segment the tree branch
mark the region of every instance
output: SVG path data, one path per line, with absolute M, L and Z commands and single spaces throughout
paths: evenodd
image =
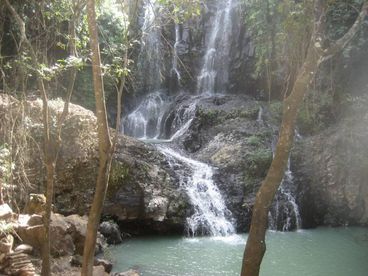
M 328 48 L 324 50 L 322 55 L 323 57 L 323 61 L 327 60 L 346 47 L 346 46 L 355 36 L 359 30 L 360 27 L 368 13 L 368 1 L 365 1 L 359 14 L 356 20 L 352 26 L 346 34 L 342 37 L 336 41 Z

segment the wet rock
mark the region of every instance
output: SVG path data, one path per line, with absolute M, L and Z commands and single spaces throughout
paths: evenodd
M 204 97 L 198 101 L 196 114 L 188 131 L 178 142 L 185 150 L 191 153 L 193 158 L 214 166 L 214 173 L 213 177 L 224 198 L 226 204 L 238 224 L 236 226 L 238 231 L 246 231 L 250 223 L 251 213 L 257 191 L 267 171 L 272 159 L 272 141 L 277 128 L 271 119 L 273 115 L 264 107 L 262 118 L 258 118 L 260 107 L 264 104 L 246 96 L 222 95 L 217 95 L 210 97 Z M 191 101 L 190 97 L 179 102 L 180 105 L 190 105 L 184 101 Z
M 110 273 L 112 271 L 113 265 L 112 263 L 107 260 L 97 258 L 97 259 L 94 260 L 94 266 L 103 266 L 106 273 Z
M 119 227 L 115 222 L 109 221 L 105 221 L 100 224 L 99 229 L 100 233 L 105 237 L 108 244 L 117 244 L 122 243 L 122 236 L 120 232 Z
M 113 267 L 113 264 L 107 260 L 96 258 L 94 260 L 94 266 L 103 266 L 105 271 L 105 272 L 110 273 Z M 71 266 L 76 267 L 82 267 L 83 261 L 83 257 L 80 255 L 73 255 L 70 261 Z
M 134 270 L 128 270 L 130 271 L 122 272 L 117 272 L 112 274 L 112 276 L 138 276 L 140 275 L 138 271 Z

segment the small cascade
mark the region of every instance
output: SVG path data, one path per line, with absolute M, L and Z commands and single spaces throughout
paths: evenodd
M 155 144 L 158 150 L 164 154 L 181 181 L 181 185 L 186 191 L 194 208 L 194 213 L 191 217 L 187 218 L 187 225 L 188 235 L 192 236 L 208 234 L 214 236 L 227 236 L 235 233 L 235 228 L 232 223 L 233 220 L 230 212 L 226 207 L 220 192 L 213 180 L 213 169 L 206 164 L 186 157 L 179 151 L 173 148 L 172 142 L 187 132 L 196 113 L 198 101 L 204 96 L 196 96 L 177 104 L 175 109 L 168 113 L 168 110 L 171 105 L 171 99 L 167 98 L 160 92 L 154 92 L 145 97 L 137 108 L 123 120 L 125 133 L 134 137 L 142 139 Z M 170 138 L 165 140 L 159 139 L 162 136 L 161 129 L 165 128 L 165 124 L 170 124 Z M 185 166 L 184 170 L 177 169 Z
M 261 106 L 260 105 L 257 117 L 257 122 L 262 125 L 264 123 L 263 118 L 263 107 Z
M 138 75 L 141 87 L 143 89 L 146 91 L 155 91 L 160 89 L 161 83 L 162 56 L 161 51 L 162 47 L 161 40 L 161 31 L 158 22 L 156 22 L 160 19 L 156 16 L 159 5 L 156 2 L 156 0 L 145 0 L 144 5 L 144 19 L 142 27 L 141 48 L 138 58 L 137 66 L 138 70 Z
M 123 120 L 125 134 L 138 138 L 143 139 L 154 138 L 158 138 L 160 134 L 161 123 L 167 107 L 169 103 L 161 92 L 158 91 L 150 94 L 146 97 L 143 100 L 139 106 Z
M 212 28 L 211 28 L 201 71 L 199 76 L 197 85 L 198 93 L 203 94 L 211 94 L 215 93 L 215 89 L 224 92 L 228 81 L 229 56 L 231 45 L 232 23 L 231 13 L 233 6 L 233 0 L 217 0 L 217 10 L 212 20 L 211 24 Z
M 169 160 L 175 164 L 179 161 L 183 163 L 190 168 L 191 172 L 188 178 L 182 181 L 189 197 L 194 208 L 194 213 L 191 217 L 187 218 L 187 225 L 188 235 L 192 236 L 208 234 L 215 236 L 227 236 L 235 233 L 235 229 L 231 221 L 231 212 L 227 209 L 220 192 L 212 180 L 213 172 L 211 167 L 203 163 L 186 157 L 170 148 L 159 145 L 158 148 Z
M 174 118 L 171 125 L 171 132 L 174 133 L 171 137 L 170 139 L 173 140 L 183 135 L 189 128 L 195 116 L 199 99 L 199 97 L 195 97 L 189 104 L 182 104 L 177 107 Z
M 295 193 L 296 195 L 296 188 L 294 184 L 293 177 L 290 164 L 290 156 L 287 165 L 287 169 L 285 173 L 284 177 L 278 191 L 275 197 L 274 203 L 271 207 L 269 214 L 269 227 L 271 230 L 290 231 L 296 229 L 300 229 L 302 225 L 301 216 L 300 217 L 299 207 L 296 202 Z
M 180 72 L 178 66 L 178 48 L 181 41 L 180 26 L 176 22 L 175 27 L 175 43 L 173 49 L 173 59 L 172 64 L 171 75 L 172 79 L 174 79 L 178 85 L 179 87 L 180 85 L 181 77 Z

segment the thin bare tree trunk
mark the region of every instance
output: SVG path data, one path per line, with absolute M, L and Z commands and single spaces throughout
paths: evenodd
M 96 184 L 96 188 L 93 201 L 89 215 L 86 237 L 84 246 L 83 263 L 81 274 L 83 276 L 92 276 L 95 249 L 98 227 L 102 211 L 104 199 L 105 199 L 112 159 L 112 146 L 107 119 L 105 100 L 102 75 L 97 26 L 96 21 L 95 4 L 95 0 L 87 0 L 87 16 L 90 39 L 90 44 L 92 52 L 92 60 L 93 80 L 96 105 L 97 125 L 98 123 L 99 165 L 98 174 Z
M 244 276 L 258 276 L 260 271 L 260 266 L 266 249 L 265 236 L 268 224 L 268 213 L 273 200 L 282 180 L 291 148 L 293 143 L 295 126 L 298 110 L 301 104 L 310 84 L 314 77 L 321 63 L 326 59 L 331 57 L 343 49 L 351 40 L 357 32 L 367 13 L 368 6 L 367 2 L 363 5 L 362 10 L 353 26 L 343 37 L 334 43 L 332 48 L 322 50 L 319 41 L 321 38 L 321 30 L 325 16 L 324 12 L 325 2 L 321 0 L 315 0 L 315 6 L 316 18 L 314 31 L 306 58 L 293 86 L 290 96 L 285 99 L 284 104 L 282 121 L 275 156 L 272 162 L 266 177 L 257 194 L 253 212 L 251 226 L 244 254 L 241 275 Z
M 62 113 L 57 122 L 57 135 L 56 139 L 52 139 L 50 133 L 50 115 L 48 103 L 48 98 L 43 79 L 38 73 L 37 76 L 37 86 L 40 91 L 43 104 L 42 112 L 43 116 L 44 136 L 43 161 L 46 168 L 46 202 L 45 213 L 43 217 L 44 225 L 44 241 L 42 247 L 42 266 L 41 273 L 43 276 L 47 276 L 51 275 L 50 258 L 51 260 L 50 251 L 51 245 L 50 230 L 52 206 L 54 188 L 55 166 L 60 148 L 61 144 L 61 134 L 62 126 L 67 116 L 69 109 L 69 104 L 74 87 L 76 69 L 73 68 L 66 99 Z M 5 0 L 6 4 L 16 21 L 20 32 L 20 44 L 25 43 L 29 51 L 31 58 L 31 62 L 36 70 L 38 67 L 38 59 L 32 45 L 26 35 L 24 22 L 9 2 L 9 0 Z M 70 50 L 72 54 L 76 54 L 75 45 L 76 34 L 75 33 L 75 25 L 73 25 L 73 35 Z

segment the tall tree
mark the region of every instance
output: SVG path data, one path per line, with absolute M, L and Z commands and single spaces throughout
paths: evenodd
M 293 143 L 295 126 L 298 110 L 309 87 L 317 72 L 320 65 L 326 60 L 332 57 L 341 51 L 354 37 L 368 13 L 368 1 L 365 1 L 359 14 L 355 22 L 346 34 L 338 40 L 332 43 L 330 47 L 326 48 L 322 47 L 324 39 L 324 29 L 326 5 L 326 1 L 322 0 L 314 0 L 315 20 L 314 29 L 304 62 L 298 74 L 290 95 L 284 101 L 282 120 L 275 155 L 266 177 L 257 194 L 253 212 L 251 226 L 244 254 L 241 275 L 244 276 L 259 276 L 260 266 L 266 249 L 265 236 L 268 224 L 268 213 L 276 192 L 279 187 L 282 180 L 291 148 Z
M 104 88 L 103 83 L 99 45 L 98 32 L 96 21 L 95 2 L 94 0 L 87 0 L 87 16 L 90 39 L 90 45 L 92 53 L 92 60 L 93 82 L 96 105 L 96 110 L 98 134 L 99 156 L 99 163 L 98 174 L 96 182 L 96 187 L 93 202 L 90 210 L 83 255 L 83 264 L 81 274 L 83 276 L 92 276 L 95 249 L 98 227 L 101 216 L 104 201 L 106 194 L 111 166 L 113 151 L 113 146 L 108 125 L 106 109 Z
M 46 203 L 45 212 L 43 217 L 44 225 L 44 238 L 42 250 L 42 275 L 46 276 L 51 275 L 50 258 L 50 250 L 51 244 L 50 229 L 52 205 L 54 190 L 55 164 L 58 158 L 58 154 L 60 150 L 62 142 L 61 137 L 62 126 L 66 118 L 69 111 L 69 104 L 74 86 L 76 70 L 74 67 L 72 70 L 72 76 L 67 93 L 66 101 L 64 103 L 64 107 L 60 117 L 57 119 L 56 126 L 56 135 L 51 135 L 50 114 L 48 102 L 48 97 L 42 73 L 41 74 L 39 58 L 32 44 L 28 38 L 26 32 L 26 26 L 24 21 L 10 3 L 9 0 L 5 0 L 5 4 L 10 11 L 20 31 L 20 40 L 19 45 L 25 44 L 25 48 L 29 53 L 31 62 L 33 67 L 36 71 L 37 81 L 37 85 L 40 92 L 43 104 L 42 110 L 43 114 L 43 141 L 44 145 L 43 150 L 43 161 L 46 168 Z M 80 12 L 84 5 L 79 1 L 75 0 L 74 3 L 75 12 L 72 21 L 74 25 L 69 28 L 71 34 L 71 38 L 69 50 L 71 55 L 76 55 L 75 44 L 76 37 L 75 28 L 75 22 L 79 16 Z M 43 54 L 42 59 L 46 59 L 45 54 Z

